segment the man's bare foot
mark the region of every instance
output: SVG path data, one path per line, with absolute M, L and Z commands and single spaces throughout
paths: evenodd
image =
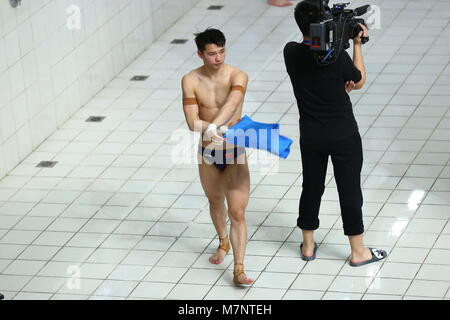
M 315 245 L 314 243 L 310 244 L 303 243 L 302 247 L 301 248 L 302 254 L 307 257 L 310 257 L 314 255 L 314 251 Z
M 372 254 L 369 248 L 364 248 L 364 251 L 360 253 L 356 252 L 352 252 L 351 262 L 356 264 L 370 259 L 372 258 Z
M 235 268 L 233 274 L 233 283 L 237 285 L 249 285 L 253 283 L 255 281 L 252 279 L 247 277 L 244 271 L 244 265 L 240 263 L 235 263 Z
M 222 263 L 226 255 L 230 249 L 230 245 L 228 237 L 227 237 L 223 239 L 220 239 L 220 244 L 215 254 L 213 255 L 209 258 L 209 262 L 212 264 L 218 264 Z
M 268 0 L 268 4 L 271 5 L 281 7 L 292 6 L 293 4 L 288 0 Z
M 224 258 L 225 257 L 227 253 L 223 250 L 221 249 L 217 249 L 216 253 L 212 255 L 209 259 L 209 262 L 212 264 L 219 264 L 223 262 Z

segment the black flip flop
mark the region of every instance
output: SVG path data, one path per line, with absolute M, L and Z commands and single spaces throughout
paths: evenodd
M 317 247 L 318 249 L 317 243 L 314 243 L 314 248 L 313 255 L 311 256 L 304 256 L 301 249 L 302 249 L 303 245 L 303 241 L 300 246 L 300 251 L 302 260 L 307 261 L 311 261 L 315 259 L 316 257 Z
M 363 266 L 364 265 L 375 262 L 379 261 L 387 257 L 387 252 L 381 249 L 369 248 L 371 252 L 372 256 L 372 258 L 368 260 L 363 261 L 359 263 L 354 263 L 350 261 L 350 266 L 355 267 Z

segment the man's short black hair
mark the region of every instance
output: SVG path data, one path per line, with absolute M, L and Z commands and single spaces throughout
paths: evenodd
M 320 22 L 321 15 L 319 5 L 316 1 L 304 0 L 296 5 L 294 16 L 295 14 L 295 19 L 300 29 L 304 36 L 309 36 L 310 32 L 310 23 L 316 23 Z
M 212 28 L 207 28 L 206 30 L 200 33 L 193 34 L 195 35 L 195 40 L 198 50 L 203 52 L 206 48 L 206 45 L 210 44 L 214 44 L 218 46 L 219 47 L 224 47 L 226 42 L 225 36 L 220 30 Z

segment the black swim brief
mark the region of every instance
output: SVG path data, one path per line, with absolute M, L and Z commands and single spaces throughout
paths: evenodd
M 233 149 L 221 150 L 211 149 L 199 146 L 198 153 L 202 156 L 206 163 L 212 164 L 221 171 L 224 171 L 227 165 L 230 164 L 236 163 L 236 158 L 241 154 L 245 153 L 245 148 L 239 147 L 234 147 Z

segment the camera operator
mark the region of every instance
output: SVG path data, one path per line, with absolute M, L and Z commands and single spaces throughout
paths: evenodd
M 362 144 L 348 92 L 354 89 L 361 89 L 365 83 L 366 75 L 363 60 L 361 38 L 368 36 L 368 29 L 360 23 L 361 31 L 354 40 L 354 50 L 353 61 L 344 49 L 334 63 L 326 65 L 317 64 L 310 47 L 311 41 L 309 34 L 310 24 L 320 22 L 321 16 L 319 5 L 310 0 L 303 0 L 295 7 L 295 19 L 303 35 L 303 43 L 291 42 L 286 45 L 284 51 L 285 64 L 292 83 L 300 114 L 300 143 L 303 171 L 303 180 L 297 225 L 302 230 L 303 241 L 300 247 L 302 259 L 309 261 L 315 258 L 317 247 L 312 235 L 319 226 L 319 208 L 324 189 L 328 160 L 331 155 L 336 183 L 338 189 L 344 233 L 349 239 L 351 247 L 350 266 L 359 266 L 384 259 L 388 254 L 383 250 L 365 247 L 363 243 L 364 228 L 362 214 L 363 198 L 360 183 L 360 177 L 363 161 Z

